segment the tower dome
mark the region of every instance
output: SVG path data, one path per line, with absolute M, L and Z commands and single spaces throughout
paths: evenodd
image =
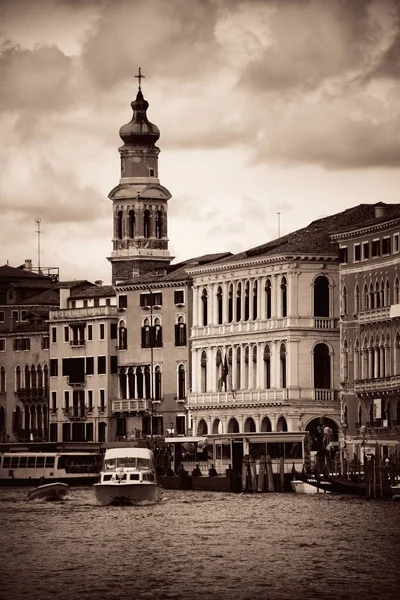
M 119 134 L 125 145 L 132 146 L 154 145 L 160 135 L 159 128 L 148 120 L 146 112 L 149 105 L 147 101 L 144 98 L 140 86 L 135 100 L 131 104 L 133 111 L 133 115 L 131 121 L 120 128 Z

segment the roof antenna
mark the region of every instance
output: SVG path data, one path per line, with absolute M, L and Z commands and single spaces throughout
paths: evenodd
M 280 216 L 282 213 L 280 212 L 275 213 L 277 214 L 278 218 L 278 239 L 280 236 Z
M 41 232 L 40 228 L 41 220 L 40 218 L 35 218 L 35 222 L 37 226 L 37 228 L 36 232 L 38 235 L 38 272 L 41 273 L 40 256 L 40 236 Z

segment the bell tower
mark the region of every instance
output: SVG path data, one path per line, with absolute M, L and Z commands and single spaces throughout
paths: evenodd
M 158 177 L 158 160 L 159 148 L 155 145 L 160 135 L 159 129 L 147 119 L 148 102 L 144 99 L 141 89 L 141 81 L 144 77 L 139 66 L 137 78 L 139 83 L 136 99 L 131 103 L 133 114 L 131 121 L 120 128 L 119 135 L 124 143 L 119 149 L 121 160 L 121 177 L 119 183 L 108 195 L 113 204 L 113 251 L 108 259 L 112 265 L 112 283 L 127 281 L 145 273 L 165 268 L 172 261 L 168 248 L 167 225 L 167 203 L 171 196 L 170 192 L 160 184 Z

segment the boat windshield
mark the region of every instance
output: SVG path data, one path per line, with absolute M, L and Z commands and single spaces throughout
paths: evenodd
M 151 469 L 152 465 L 151 460 L 146 458 L 128 457 L 122 457 L 118 458 L 105 460 L 105 470 L 112 470 L 116 468 L 126 467 L 130 468 L 143 469 Z

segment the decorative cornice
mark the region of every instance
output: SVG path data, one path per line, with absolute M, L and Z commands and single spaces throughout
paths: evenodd
M 191 280 L 186 280 L 182 279 L 182 280 L 171 282 L 153 282 L 137 284 L 116 284 L 115 287 L 118 292 L 125 291 L 142 291 L 140 290 L 148 291 L 149 289 L 154 290 L 161 288 L 169 288 L 180 287 L 184 286 L 189 287 L 191 286 Z
M 381 231 L 393 228 L 400 224 L 400 218 L 395 218 L 383 223 L 379 223 L 367 226 L 368 227 L 362 227 L 341 233 L 333 234 L 330 237 L 331 239 L 336 241 L 348 239 Z

